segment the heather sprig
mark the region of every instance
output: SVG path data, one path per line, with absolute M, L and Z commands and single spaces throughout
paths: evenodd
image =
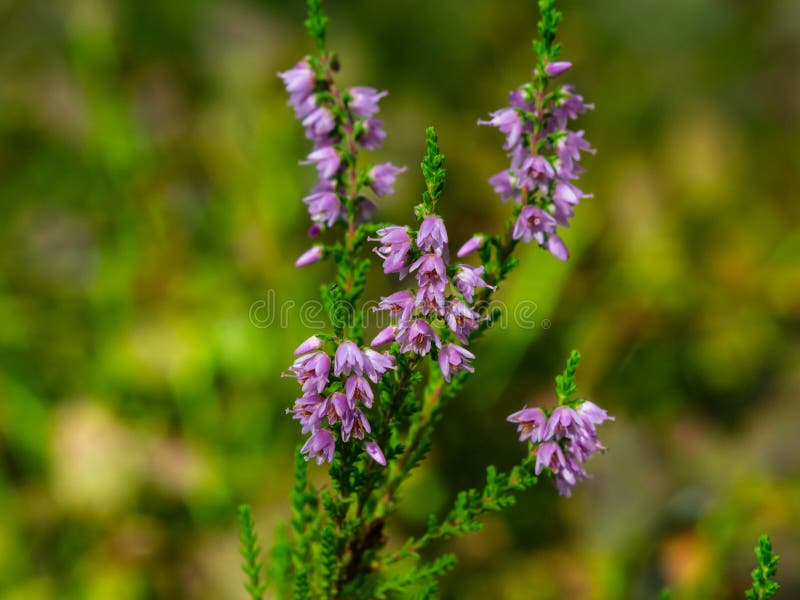
M 587 149 L 570 136 L 565 124 L 579 109 L 569 88 L 547 92 L 549 80 L 568 69 L 570 64 L 555 61 L 559 49 L 554 39 L 560 17 L 551 0 L 542 0 L 538 57 L 533 80 L 512 94 L 512 108 L 496 112 L 490 123 L 505 133 L 512 166 L 500 192 L 518 203 L 504 231 L 497 235 L 475 234 L 451 257 L 451 238 L 442 213 L 446 179 L 445 160 L 434 128 L 426 129 L 422 198 L 408 224 L 375 223 L 371 220 L 383 197 L 394 192 L 396 177 L 406 169 L 390 164 L 364 165 L 364 152 L 382 146 L 385 136 L 377 105 L 387 94 L 362 85 L 343 90 L 337 85 L 338 59 L 326 46 L 327 19 L 318 0 L 309 0 L 306 25 L 319 54 L 306 56 L 291 69 L 280 73 L 292 106 L 313 147 L 302 164 L 314 165 L 319 179 L 305 199 L 312 223 L 308 236 L 321 238 L 295 262 L 299 268 L 327 259 L 335 265 L 334 279 L 321 287 L 321 296 L 332 326 L 301 341 L 284 375 L 296 379 L 299 396 L 288 410 L 306 439 L 296 454 L 296 485 L 290 497 L 292 536 L 282 540 L 272 555 L 281 565 L 270 570 L 278 595 L 299 598 L 389 598 L 401 593 L 430 598 L 437 591 L 437 578 L 455 565 L 455 557 L 447 554 L 426 562 L 422 554 L 433 542 L 478 530 L 484 513 L 504 509 L 543 475 L 552 476 L 560 493 L 568 495 L 586 474 L 580 465 L 597 450 L 603 450 L 594 427 L 610 417 L 590 401 L 576 400 L 574 379 L 579 356 L 575 351 L 557 382 L 558 405 L 554 410 L 525 408 L 511 417 L 530 450 L 517 465 L 503 471 L 489 465 L 484 487 L 458 493 L 452 509 L 440 518 L 431 517 L 427 531 L 387 555 L 385 527 L 400 501 L 400 488 L 431 450 L 437 426 L 475 368 L 472 343 L 497 318 L 488 301 L 517 263 L 514 251 L 519 243 L 533 240 L 565 260 L 554 226 L 573 214 L 559 203 L 575 204 L 567 193 L 587 197 L 568 182 L 580 173 L 575 152 Z M 383 272 L 403 282 L 403 288 L 382 297 L 373 309 L 387 315 L 390 323 L 367 343 L 365 327 L 368 305 L 361 300 L 374 255 L 381 261 Z M 317 489 L 308 479 L 309 464 L 327 466 L 330 483 Z M 481 256 L 478 266 L 458 261 L 476 252 Z
M 773 554 L 770 540 L 767 535 L 761 535 L 759 539 L 759 544 L 754 550 L 758 560 L 758 565 L 752 572 L 752 587 L 745 592 L 745 597 L 749 600 L 766 600 L 773 597 L 777 592 L 780 587 L 778 583 L 773 580 L 777 572 L 777 568 L 779 557 Z
M 446 172 L 443 166 L 445 156 L 440 151 L 436 131 L 430 126 L 426 131 L 426 142 L 427 152 L 421 164 L 422 173 L 426 184 L 426 188 L 422 196 L 422 203 L 414 209 L 419 219 L 423 215 L 434 213 L 436 208 L 436 204 L 443 192 L 446 179 Z
M 307 55 L 292 68 L 278 74 L 289 93 L 289 104 L 304 127 L 306 136 L 312 143 L 312 150 L 301 164 L 313 165 L 317 169 L 318 181 L 303 201 L 307 206 L 312 222 L 308 237 L 315 237 L 340 223 L 347 233 L 343 245 L 318 244 L 298 259 L 296 266 L 305 266 L 337 252 L 342 254 L 336 264 L 352 260 L 359 234 L 357 226 L 369 220 L 377 205 L 368 196 L 378 199 L 392 193 L 396 177 L 406 169 L 389 163 L 361 165 L 361 151 L 380 148 L 386 136 L 382 121 L 376 117 L 379 101 L 388 94 L 367 86 L 356 86 L 343 90 L 337 85 L 336 74 L 340 68 L 339 59 L 326 48 L 325 37 L 328 21 L 322 10 L 320 0 L 308 0 L 308 17 L 305 24 L 318 49 L 319 55 Z
M 584 132 L 569 129 L 567 124 L 594 106 L 584 102 L 571 86 L 563 85 L 551 88 L 553 81 L 572 67 L 572 62 L 556 61 L 561 46 L 554 41 L 561 14 L 555 9 L 554 0 L 540 0 L 539 38 L 532 43 L 538 61 L 530 80 L 509 93 L 509 106 L 492 113 L 489 121 L 478 120 L 479 124 L 494 126 L 506 136 L 505 149 L 510 160 L 510 167 L 492 176 L 488 181 L 504 203 L 510 199 L 515 202 L 508 234 L 514 242 L 534 242 L 561 260 L 567 260 L 569 252 L 558 234 L 558 227 L 568 227 L 580 200 L 591 197 L 574 184 L 584 171 L 579 163 L 582 153 L 595 151 L 584 138 Z M 497 238 L 488 238 L 487 254 L 482 255 L 484 264 L 492 260 L 488 250 L 492 245 L 500 256 L 486 269 L 501 281 L 509 269 L 504 264 L 500 243 Z
M 595 453 L 606 451 L 597 436 L 596 426 L 608 420 L 615 420 L 607 412 L 588 400 L 572 398 L 577 389 L 574 379 L 580 358 L 579 352 L 573 350 L 568 360 L 564 373 L 556 377 L 557 407 L 553 409 L 525 407 L 506 418 L 509 422 L 516 423 L 520 441 L 528 443 L 530 456 L 536 459 L 535 474 L 549 473 L 559 494 L 569 497 L 579 481 L 589 478 L 582 465 Z
M 321 0 L 308 0 L 307 4 L 308 8 L 308 16 L 304 24 L 310 35 L 317 45 L 319 52 L 325 52 L 325 37 L 328 23 L 328 19 L 322 11 Z
M 566 367 L 564 373 L 556 377 L 556 389 L 559 405 L 563 405 L 569 403 L 573 396 L 577 391 L 577 386 L 574 380 L 577 369 L 581 356 L 577 350 L 573 350 L 568 358 Z
M 242 569 L 246 576 L 245 587 L 252 600 L 262 600 L 267 586 L 266 581 L 262 581 L 261 576 L 262 567 L 259 556 L 261 551 L 258 543 L 258 539 L 249 506 L 242 504 L 239 508 L 239 517 L 240 539 L 241 543 L 240 552 L 243 559 Z

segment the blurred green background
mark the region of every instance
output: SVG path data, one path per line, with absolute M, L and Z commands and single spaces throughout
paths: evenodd
M 310 334 L 299 321 L 297 307 L 316 296 L 329 264 L 294 271 L 292 260 L 308 246 L 302 197 L 312 183 L 313 171 L 296 163 L 308 149 L 275 74 L 312 49 L 302 29 L 303 3 L 123 0 L 1 1 L 0 8 L 0 599 L 241 598 L 234 507 L 251 502 L 266 546 L 286 511 L 297 428 L 283 412 L 296 393 L 293 381 L 279 378 L 296 344 Z M 552 399 L 552 380 L 572 346 L 583 350 L 580 390 L 618 416 L 601 431 L 610 451 L 589 463 L 594 477 L 567 501 L 542 484 L 505 515 L 488 518 L 483 532 L 438 548 L 458 551 L 462 563 L 444 582 L 445 599 L 647 599 L 669 584 L 679 598 L 739 599 L 748 581 L 757 534 L 768 531 L 781 558 L 779 598 L 800 598 L 800 205 L 800 5 L 794 0 L 620 0 L 612 3 L 581 0 L 564 4 L 563 57 L 576 63 L 570 78 L 598 108 L 579 122 L 600 152 L 584 161 L 589 170 L 581 186 L 597 196 L 581 205 L 565 238 L 574 256 L 566 266 L 530 246 L 522 251 L 522 265 L 498 296 L 512 307 L 533 300 L 535 328 L 495 331 L 476 344 L 477 372 L 441 427 L 431 459 L 405 491 L 404 509 L 390 527 L 394 539 L 420 530 L 429 511 L 443 510 L 458 489 L 480 483 L 485 464 L 512 465 L 524 451 L 503 417 L 523 404 L 545 404 Z M 383 105 L 389 143 L 372 157 L 411 166 L 376 218 L 406 222 L 422 188 L 418 171 L 425 125 L 436 125 L 450 171 L 443 211 L 456 244 L 476 230 L 497 231 L 507 213 L 484 180 L 505 164 L 498 132 L 474 124 L 529 75 L 535 16 L 532 0 L 329 1 L 330 43 L 343 58 L 342 82 L 391 90 Z M 256 327 L 249 317 L 252 305 L 296 302 L 284 326 Z M 375 298 L 395 285 L 376 270 L 368 293 Z

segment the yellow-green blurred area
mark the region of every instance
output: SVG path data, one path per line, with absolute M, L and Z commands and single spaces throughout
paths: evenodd
M 277 522 L 286 518 L 298 428 L 284 412 L 296 395 L 296 382 L 280 378 L 295 346 L 312 332 L 300 322 L 299 309 L 331 275 L 330 263 L 297 270 L 291 264 L 308 245 L 303 197 L 313 182 L 313 169 L 296 164 L 309 149 L 275 74 L 313 49 L 302 29 L 303 3 L 123 0 L 0 0 L 0 599 L 242 598 L 235 506 L 252 503 L 264 547 L 270 545 Z M 598 149 L 580 186 L 596 195 L 583 203 L 565 239 L 574 256 L 566 266 L 533 246 L 522 249 L 520 267 L 498 293 L 510 308 L 525 306 L 528 329 L 510 323 L 474 345 L 477 372 L 441 424 L 430 459 L 405 489 L 402 512 L 389 524 L 392 543 L 423 528 L 428 512 L 445 510 L 459 489 L 481 484 L 486 463 L 510 467 L 525 451 L 504 416 L 523 406 L 553 403 L 553 379 L 572 347 L 582 350 L 579 390 L 618 417 L 600 430 L 609 451 L 588 463 L 593 478 L 564 500 L 545 481 L 478 534 L 434 548 L 458 553 L 461 563 L 443 582 L 444 599 L 648 599 L 667 584 L 678 599 L 739 599 L 749 580 L 757 534 L 768 532 L 780 557 L 781 599 L 800 598 L 800 185 L 800 4 L 795 0 L 623 0 L 564 2 L 563 58 L 576 63 L 568 78 L 597 108 L 578 123 Z M 422 186 L 418 169 L 427 124 L 438 127 L 449 182 L 442 208 L 454 246 L 476 231 L 498 232 L 508 214 L 485 180 L 505 166 L 500 134 L 475 122 L 505 103 L 508 90 L 529 78 L 536 15 L 532 0 L 328 1 L 330 44 L 342 57 L 341 82 L 391 90 L 382 103 L 388 144 L 369 158 L 409 165 L 395 196 L 380 202 L 377 220 L 409 223 Z M 260 301 L 284 308 L 285 318 L 251 320 L 251 308 Z M 398 284 L 374 268 L 367 297 L 384 295 Z

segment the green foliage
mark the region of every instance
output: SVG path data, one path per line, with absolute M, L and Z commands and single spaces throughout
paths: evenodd
M 311 597 L 311 590 L 309 572 L 310 563 L 304 563 L 298 567 L 295 579 L 294 591 L 293 594 L 294 600 L 309 600 Z
M 533 47 L 540 59 L 540 63 L 546 61 L 548 62 L 556 58 L 560 50 L 560 44 L 555 43 L 557 28 L 561 20 L 562 15 L 555 7 L 555 0 L 539 0 L 540 19 L 538 25 L 539 39 L 533 40 Z
M 240 552 L 244 561 L 242 565 L 242 569 L 247 578 L 244 585 L 252 600 L 261 600 L 266 589 L 266 581 L 261 581 L 261 574 L 262 566 L 259 560 L 260 549 L 254 523 L 249 506 L 242 504 L 239 508 L 239 520 L 241 547 Z
M 574 379 L 581 356 L 577 350 L 572 350 L 568 359 L 565 370 L 562 375 L 556 376 L 556 389 L 559 405 L 566 404 L 571 401 L 574 395 L 577 391 L 577 386 L 574 381 Z
M 422 196 L 422 204 L 415 206 L 415 213 L 420 219 L 427 215 L 435 212 L 437 203 L 444 189 L 446 177 L 446 172 L 443 166 L 445 156 L 441 154 L 436 133 L 434 127 L 427 127 L 426 132 L 426 140 L 427 152 L 421 164 L 421 168 L 425 182 L 426 188 Z
M 779 588 L 779 584 L 771 579 L 776 575 L 779 557 L 773 554 L 770 540 L 767 535 L 762 535 L 759 539 L 759 544 L 755 549 L 755 553 L 758 559 L 758 566 L 752 572 L 752 580 L 753 584 L 751 588 L 745 592 L 745 597 L 749 600 L 765 600 L 773 597 Z
M 383 582 L 378 591 L 383 594 L 394 591 L 403 592 L 408 598 L 408 594 L 416 594 L 412 597 L 426 598 L 434 596 L 438 588 L 436 579 L 451 570 L 458 563 L 455 554 L 447 553 L 429 563 L 413 569 L 405 574 L 390 578 Z
M 313 546 L 316 540 L 320 521 L 319 508 L 319 498 L 317 493 L 310 485 L 307 478 L 307 471 L 308 465 L 298 447 L 296 451 L 295 480 L 295 486 L 290 496 L 293 532 L 294 534 L 292 560 L 295 575 L 294 598 L 308 598 L 310 593 L 310 579 L 309 566 L 311 562 Z
M 323 530 L 321 536 L 321 559 L 320 563 L 321 591 L 324 597 L 332 597 L 335 589 L 338 575 L 338 542 L 332 525 L 328 523 Z
M 534 474 L 536 458 L 529 454 L 520 465 L 516 465 L 508 472 L 498 472 L 495 466 L 487 467 L 486 482 L 482 490 L 473 488 L 459 493 L 452 509 L 440 520 L 431 514 L 426 532 L 420 538 L 410 538 L 390 559 L 390 563 L 410 557 L 419 558 L 419 551 L 435 540 L 446 539 L 476 531 L 482 528 L 481 516 L 488 512 L 497 512 L 515 503 L 517 493 L 527 490 L 537 483 L 537 478 Z
M 659 595 L 659 600 L 672 600 L 672 595 L 669 589 L 665 588 L 663 589 L 662 589 Z
M 314 40 L 320 52 L 325 52 L 325 41 L 326 31 L 328 23 L 328 19 L 322 11 L 321 0 L 308 0 L 308 16 L 305 21 L 305 25 L 309 33 Z
M 268 581 L 273 586 L 273 590 L 278 598 L 289 598 L 292 587 L 292 545 L 288 535 L 287 527 L 284 523 L 280 523 L 277 528 L 275 541 L 270 556 L 270 560 L 268 564 Z

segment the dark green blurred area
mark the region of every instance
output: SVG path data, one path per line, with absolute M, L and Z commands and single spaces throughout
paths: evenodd
M 35 0 L 0 5 L 0 599 L 241 598 L 234 506 L 251 502 L 265 546 L 287 507 L 298 428 L 283 412 L 296 393 L 293 382 L 279 377 L 297 343 L 309 335 L 297 312 L 331 272 L 327 264 L 296 271 L 291 263 L 308 245 L 302 197 L 312 183 L 313 171 L 296 163 L 308 149 L 275 75 L 313 48 L 302 32 L 303 3 L 268 2 Z M 485 531 L 438 549 L 457 551 L 462 563 L 444 582 L 446 599 L 652 599 L 665 584 L 680 598 L 741 598 L 754 560 L 751 550 L 760 532 L 770 532 L 780 560 L 781 599 L 800 598 L 800 205 L 800 5 L 794 0 L 704 0 L 589 2 L 564 3 L 563 56 L 576 64 L 569 78 L 598 108 L 579 123 L 598 150 L 581 187 L 592 192 L 565 237 L 574 257 L 566 266 L 534 248 L 523 249 L 522 265 L 499 294 L 513 312 L 522 301 L 535 301 L 532 330 L 514 326 L 489 334 L 475 347 L 477 372 L 441 427 L 431 460 L 407 486 L 403 513 L 391 524 L 393 540 L 420 530 L 429 511 L 442 511 L 458 489 L 479 484 L 486 463 L 510 466 L 524 451 L 504 416 L 523 405 L 553 402 L 552 380 L 573 346 L 585 355 L 578 377 L 581 391 L 618 417 L 600 433 L 611 450 L 589 463 L 594 477 L 567 501 L 542 484 L 507 514 L 487 519 Z M 381 203 L 378 220 L 408 222 L 422 187 L 418 173 L 425 125 L 436 125 L 450 172 L 443 212 L 456 245 L 476 230 L 495 232 L 508 214 L 484 180 L 505 164 L 498 132 L 474 124 L 529 75 L 534 2 L 453 1 L 330 2 L 330 43 L 343 58 L 342 82 L 391 90 L 383 105 L 389 143 L 371 158 L 410 165 L 395 196 Z M 249 317 L 258 300 L 287 307 L 287 318 L 260 328 Z M 375 270 L 368 293 L 375 298 L 396 284 Z

